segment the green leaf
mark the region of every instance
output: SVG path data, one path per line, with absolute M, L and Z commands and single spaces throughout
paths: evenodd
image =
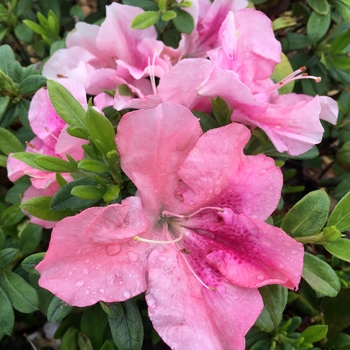
M 183 10 L 179 9 L 176 10 L 177 15 L 172 21 L 175 27 L 179 32 L 187 34 L 191 34 L 194 28 L 194 21 L 192 16 L 187 12 Z
M 55 296 L 52 300 L 50 304 L 49 304 L 47 316 L 49 322 L 53 323 L 61 320 L 69 314 L 70 314 L 74 307 L 69 305 L 57 297 Z
M 274 70 L 271 76 L 271 77 L 275 82 L 276 83 L 280 81 L 293 72 L 293 69 L 287 57 L 284 53 L 281 53 L 281 62 L 275 66 Z M 278 89 L 281 94 L 291 93 L 293 91 L 294 85 L 294 81 L 292 81 Z
M 318 42 L 327 32 L 329 28 L 331 20 L 330 11 L 329 11 L 327 15 L 321 15 L 316 12 L 313 12 L 310 17 L 307 24 L 307 34 L 311 42 L 314 43 Z
M 4 167 L 5 169 L 7 162 L 7 156 L 0 155 L 0 167 Z
M 75 127 L 85 128 L 85 120 L 86 120 L 84 108 L 80 104 L 67 89 L 60 84 L 52 80 L 48 80 L 47 83 L 48 90 L 51 102 L 58 115 L 70 126 Z
M 326 325 L 312 325 L 314 326 L 310 326 L 304 330 L 301 334 L 301 337 L 304 337 L 304 342 L 311 343 L 317 342 L 323 339 L 324 339 L 327 334 L 328 330 L 328 326 Z
M 45 85 L 47 80 L 44 76 L 38 75 L 30 75 L 21 82 L 19 86 L 19 92 L 22 94 L 31 94 L 35 92 Z
M 78 346 L 78 339 L 79 331 L 76 329 L 72 327 L 70 328 L 69 328 L 62 338 L 60 346 L 60 350 L 80 350 Z
M 115 318 L 119 318 L 124 317 L 124 310 L 121 303 L 116 302 L 114 303 L 108 303 L 100 302 L 100 305 L 102 309 L 106 314 Z
M 103 163 L 95 160 L 85 159 L 84 159 L 80 161 L 78 165 L 78 168 L 89 172 L 98 173 L 108 172 L 111 170 L 110 167 Z
M 108 319 L 114 343 L 116 344 L 119 350 L 140 350 L 142 346 L 143 340 L 143 328 L 141 316 L 138 308 L 134 300 L 128 300 L 122 303 L 124 314 L 122 317 L 114 317 L 109 315 Z
M 349 240 L 345 238 L 341 238 L 341 239 L 335 241 L 329 242 L 327 242 L 323 244 L 326 250 L 333 255 L 339 258 L 348 262 L 350 262 L 350 242 Z
M 0 128 L 0 150 L 3 154 L 8 155 L 13 152 L 21 152 L 25 149 L 24 148 L 22 144 L 13 133 L 4 128 Z
M 9 96 L 5 96 L 5 97 L 0 96 L 0 121 L 2 115 L 5 111 L 10 101 Z
M 349 192 L 340 200 L 329 217 L 327 225 L 327 227 L 334 226 L 336 226 L 338 230 L 343 231 L 350 229 L 350 192 Z
M 35 163 L 47 171 L 60 172 L 73 172 L 77 171 L 77 167 L 73 164 L 62 159 L 52 156 L 38 155 L 40 156 L 35 159 Z
M 24 255 L 28 255 L 34 252 L 35 250 L 38 246 L 41 240 L 42 236 L 42 227 L 37 225 L 32 224 L 28 224 L 25 228 L 21 233 L 18 242 L 19 248 Z
M 115 132 L 113 127 L 110 121 L 106 117 L 99 113 L 95 110 L 89 106 L 86 117 L 86 122 L 88 131 L 97 147 L 100 149 L 102 153 L 106 155 L 110 151 L 116 150 L 115 136 Z
M 0 271 L 0 283 L 3 288 L 11 301 L 14 308 L 19 311 L 25 313 L 31 313 L 37 310 L 39 306 L 39 302 L 38 297 L 36 290 L 32 287 L 20 276 L 13 272 L 5 270 Z
M 23 23 L 27 26 L 34 32 L 40 35 L 45 35 L 46 33 L 45 29 L 40 25 L 30 20 L 23 20 Z
M 4 335 L 11 335 L 14 325 L 14 314 L 11 302 L 3 289 L 0 286 L 0 306 L 1 304 L 0 311 L 0 340 L 2 339 Z
M 78 339 L 78 345 L 80 350 L 94 350 L 94 348 L 91 342 L 91 341 L 88 336 L 81 332 L 79 332 Z
M 282 16 L 282 17 L 277 18 L 273 21 L 272 26 L 273 24 L 273 29 L 274 31 L 291 26 L 293 26 L 297 24 L 296 20 L 294 18 L 286 16 Z
M 336 36 L 332 42 L 331 41 L 330 49 L 330 53 L 333 55 L 343 53 L 345 53 L 344 50 L 349 44 L 350 42 L 350 28 L 348 28 Z
M 330 203 L 327 193 L 321 190 L 317 190 L 309 193 L 293 206 L 285 216 L 282 222 L 281 227 L 282 229 L 293 237 L 304 237 L 313 235 L 319 233 L 327 220 Z
M 54 211 L 49 209 L 51 203 L 52 197 L 44 196 L 39 196 L 30 199 L 21 204 L 21 208 L 26 211 L 30 214 L 38 218 L 49 221 L 54 221 L 54 222 L 62 220 L 64 218 L 73 214 L 72 211 Z
M 76 197 L 71 194 L 72 189 L 76 186 L 87 185 L 97 185 L 97 182 L 92 178 L 82 178 L 84 179 L 79 179 L 68 183 L 60 188 L 53 197 L 50 208 L 51 210 L 60 212 L 61 211 L 69 210 L 74 211 L 85 209 L 92 206 L 97 203 L 98 200 L 86 200 Z
M 227 103 L 220 97 L 214 98 L 216 99 L 211 98 L 211 103 L 213 108 L 213 112 L 216 119 L 220 126 L 224 126 L 230 124 L 231 122 L 230 118 L 231 114 L 231 112 L 228 108 Z
M 327 349 L 343 350 L 347 350 L 350 349 L 350 335 L 343 333 L 338 333 L 334 334 L 328 338 L 327 347 Z
M 115 348 L 112 342 L 108 340 L 107 339 L 99 350 L 115 350 Z
M 333 4 L 347 23 L 350 24 L 350 5 L 349 0 L 335 0 L 332 2 Z
M 336 160 L 343 169 L 349 172 L 350 170 L 350 141 L 346 141 L 343 146 L 337 151 L 336 156 Z M 350 67 L 350 62 L 349 58 L 345 57 L 344 58 L 348 60 L 349 64 L 349 69 Z
M 304 264 L 302 276 L 311 287 L 316 291 L 324 295 L 333 297 L 337 295 L 341 287 L 339 279 L 335 272 L 327 263 L 313 255 L 305 253 L 304 258 Z
M 32 255 L 31 255 L 26 258 L 22 261 L 21 265 L 25 271 L 38 275 L 39 275 L 39 272 L 34 268 L 44 259 L 45 253 L 37 253 Z
M 146 11 L 136 16 L 133 20 L 131 24 L 131 28 L 136 29 L 145 29 L 155 24 L 157 21 L 160 15 L 161 14 L 157 11 Z
M 75 5 L 71 7 L 69 12 L 70 16 L 75 17 L 80 21 L 84 21 L 84 13 L 80 5 Z
M 26 152 L 18 152 L 11 155 L 15 158 L 36 169 L 43 170 L 47 170 L 43 168 L 36 163 L 36 159 L 43 155 L 39 154 Z
M 327 325 L 328 323 L 329 328 L 328 335 L 338 332 L 350 326 L 350 310 L 348 306 L 350 298 L 350 288 L 343 288 L 336 297 L 332 298 L 324 298 L 322 306 L 323 306 L 323 310 L 325 317 L 325 321 Z
M 103 200 L 107 203 L 109 203 L 118 198 L 120 193 L 120 187 L 117 185 L 111 185 L 113 186 L 109 186 L 107 190 L 103 196 Z
M 2 211 L 0 218 L 0 224 L 4 227 L 9 227 L 17 225 L 24 217 L 24 215 L 21 210 L 18 204 L 16 204 L 9 207 Z
M 102 198 L 106 191 L 105 189 L 102 189 L 95 186 L 87 185 L 84 185 L 80 186 L 76 186 L 72 188 L 71 193 L 74 196 L 87 200 L 95 200 L 102 199 Z
M 0 251 L 0 269 L 4 268 L 12 262 L 18 253 L 19 252 L 18 249 L 12 248 L 6 248 Z
M 161 19 L 166 22 L 172 20 L 170 19 L 174 19 L 177 15 L 178 14 L 174 11 L 170 10 L 169 11 L 165 11 L 163 14 L 162 12 Z
M 330 12 L 329 7 L 327 0 L 306 0 L 310 7 L 319 14 L 322 15 L 326 15 Z
M 15 34 L 18 39 L 26 43 L 31 43 L 33 39 L 33 32 L 28 26 L 23 23 L 20 23 L 15 27 L 14 32 Z
M 8 45 L 1 45 L 0 48 L 0 68 L 8 77 L 13 78 L 14 74 L 15 64 L 15 57 L 13 52 L 10 46 Z
M 270 285 L 258 289 L 264 301 L 264 308 L 262 312 L 257 320 L 255 324 L 259 329 L 265 332 L 270 332 L 278 327 L 282 319 L 283 312 L 286 306 L 288 293 L 286 289 L 281 286 L 277 285 Z

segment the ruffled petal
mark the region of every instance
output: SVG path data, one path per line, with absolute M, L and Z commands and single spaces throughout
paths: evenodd
M 146 284 L 144 270 L 144 260 L 149 252 L 150 244 L 135 242 L 129 238 L 139 234 L 148 229 L 148 223 L 143 215 L 140 199 L 136 197 L 130 197 L 119 204 L 115 204 L 104 208 L 100 207 L 90 208 L 75 216 L 66 218 L 59 222 L 54 229 L 52 234 L 49 248 L 43 261 L 37 265 L 37 269 L 40 273 L 39 285 L 50 291 L 69 304 L 81 307 L 91 305 L 99 301 L 111 302 L 118 301 L 123 301 L 141 293 L 146 290 Z
M 216 281 L 217 287 L 216 291 L 206 289 L 193 274 L 178 252 L 172 248 L 166 247 L 162 253 L 155 249 L 149 257 L 148 266 L 148 289 L 146 295 L 149 315 L 154 327 L 164 341 L 173 349 L 209 350 L 244 350 L 245 346 L 244 336 L 254 323 L 263 308 L 262 299 L 257 289 L 247 289 L 232 285 L 228 281 L 213 270 L 212 279 Z M 224 319 L 225 325 L 221 324 Z
M 199 122 L 187 108 L 177 104 L 165 103 L 153 109 L 130 112 L 124 116 L 119 124 L 116 139 L 121 161 L 121 165 L 123 170 L 137 187 L 142 200 L 145 211 L 152 214 L 154 218 L 159 216 L 161 208 L 168 209 L 174 209 L 181 203 L 176 192 L 180 182 L 177 174 L 177 170 L 193 147 L 202 132 Z

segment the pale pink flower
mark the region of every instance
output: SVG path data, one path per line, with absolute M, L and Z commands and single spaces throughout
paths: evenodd
M 149 110 L 131 112 L 123 117 L 118 127 L 117 142 L 122 168 L 138 188 L 138 197 L 129 197 L 120 203 L 103 208 L 89 208 L 76 216 L 64 219 L 54 228 L 50 245 L 44 260 L 36 267 L 41 274 L 39 284 L 71 305 L 86 306 L 101 301 L 109 302 L 126 300 L 145 291 L 150 318 L 161 337 L 172 349 L 244 349 L 244 336 L 253 324 L 263 308 L 262 299 L 257 288 L 269 284 L 280 284 L 289 288 L 296 288 L 300 280 L 303 260 L 303 247 L 278 228 L 269 225 L 264 222 L 275 209 L 280 197 L 283 175 L 272 159 L 263 156 L 244 156 L 243 150 L 251 135 L 244 125 L 234 124 L 211 130 L 203 135 L 198 120 L 183 106 L 168 103 Z
M 329 97 L 310 96 L 293 94 L 279 95 L 278 89 L 293 80 L 308 78 L 317 80 L 321 78 L 299 75 L 305 68 L 300 69 L 275 85 L 269 77 L 275 66 L 279 61 L 281 52 L 280 45 L 273 35 L 271 21 L 261 12 L 250 9 L 243 9 L 234 14 L 230 13 L 224 21 L 220 30 L 220 39 L 222 43 L 222 48 L 209 52 L 209 56 L 214 66 L 213 74 L 198 89 L 199 95 L 214 98 L 218 96 L 225 100 L 232 112 L 231 120 L 241 122 L 248 125 L 260 127 L 269 137 L 279 152 L 287 151 L 291 155 L 299 155 L 309 150 L 314 145 L 320 142 L 324 131 L 320 122 L 320 118 L 335 124 L 337 119 L 337 103 Z

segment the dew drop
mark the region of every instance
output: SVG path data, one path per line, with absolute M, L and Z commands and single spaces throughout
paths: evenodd
M 85 295 L 89 295 L 90 294 L 89 290 L 86 290 L 85 293 Z
M 84 286 L 84 281 L 82 280 L 80 280 L 76 282 L 75 285 L 76 287 L 80 287 Z
M 76 251 L 77 256 L 78 255 L 82 253 L 80 252 L 83 250 L 79 249 Z
M 295 255 L 299 252 L 296 250 L 291 250 L 291 252 L 294 256 Z
M 99 288 L 99 293 L 103 294 L 105 291 L 102 287 L 100 290 Z
M 155 300 L 153 296 L 149 294 L 147 297 L 147 303 L 149 307 L 155 307 Z
M 107 254 L 111 256 L 118 255 L 120 253 L 121 249 L 121 245 L 117 244 L 112 244 L 107 246 Z
M 257 280 L 262 281 L 265 279 L 263 275 L 257 275 L 256 278 Z
M 71 276 L 72 275 L 72 271 L 68 272 L 68 275 Z
M 266 172 L 266 170 L 264 169 L 260 169 L 259 172 L 260 175 L 264 175 Z
M 272 192 L 274 190 L 274 186 L 270 186 L 269 188 Z
M 129 299 L 131 295 L 130 292 L 126 291 L 124 291 L 123 296 L 127 299 Z
M 164 256 L 161 256 L 160 255 L 159 260 L 164 262 L 168 259 Z
M 282 263 L 279 264 L 280 268 L 284 268 L 286 266 Z
M 86 268 L 83 269 L 83 274 L 86 275 L 90 274 L 89 273 L 89 270 Z

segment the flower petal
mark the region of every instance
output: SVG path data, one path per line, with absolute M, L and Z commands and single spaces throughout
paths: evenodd
M 231 349 L 244 350 L 245 344 L 244 336 L 254 323 L 261 311 L 263 306 L 260 294 L 257 289 L 248 289 L 235 286 L 229 283 L 217 274 L 213 276 L 218 285 L 216 291 L 208 290 L 199 283 L 177 251 L 170 247 L 166 247 L 163 252 L 155 250 L 151 253 L 148 264 L 148 288 L 146 296 L 149 315 L 154 327 L 165 342 L 173 349 L 209 350 L 227 350 Z M 223 328 L 223 319 L 226 324 Z
M 152 213 L 155 217 L 159 215 L 160 208 L 170 208 L 174 209 L 181 204 L 176 192 L 179 185 L 179 179 L 177 175 L 177 170 L 193 147 L 202 132 L 198 121 L 188 109 L 180 105 L 169 103 L 164 103 L 153 109 L 130 112 L 124 116 L 119 124 L 116 138 L 121 161 L 121 165 L 123 170 L 135 184 L 142 199 L 144 209 L 148 213 Z
M 194 210 L 206 206 L 228 207 L 237 213 L 243 213 L 265 220 L 275 209 L 279 201 L 282 185 L 282 175 L 280 169 L 276 167 L 273 160 L 262 155 L 256 156 L 244 156 L 243 150 L 250 136 L 248 129 L 242 125 L 233 123 L 224 127 L 210 130 L 201 137 L 182 165 L 178 174 L 189 188 L 183 195 L 186 208 L 190 207 Z
M 146 285 L 144 274 L 144 259 L 149 252 L 150 244 L 134 242 L 130 237 L 140 234 L 148 228 L 148 223 L 143 216 L 140 199 L 136 197 L 129 197 L 120 204 L 115 204 L 104 208 L 100 207 L 89 208 L 76 216 L 65 218 L 57 224 L 53 231 L 49 248 L 43 261 L 37 265 L 37 269 L 41 275 L 39 282 L 40 286 L 49 290 L 70 305 L 79 306 L 88 306 L 100 301 L 112 302 L 126 300 L 145 291 Z

